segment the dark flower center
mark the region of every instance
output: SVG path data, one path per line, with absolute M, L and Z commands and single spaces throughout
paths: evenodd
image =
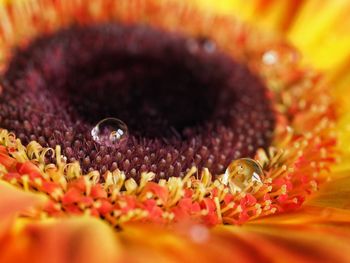
M 85 173 L 93 168 L 103 172 L 118 168 L 137 179 L 142 171 L 155 171 L 158 179 L 173 176 L 182 176 L 191 166 L 206 167 L 215 174 L 222 173 L 233 158 L 253 156 L 258 147 L 266 148 L 270 143 L 275 121 L 274 114 L 264 85 L 243 66 L 218 49 L 215 42 L 205 38 L 187 38 L 178 34 L 165 32 L 142 26 L 100 25 L 91 27 L 74 27 L 37 39 L 28 46 L 17 51 L 2 79 L 4 89 L 0 99 L 0 126 L 15 132 L 25 144 L 34 139 L 45 146 L 61 145 L 68 161 L 79 160 Z M 98 121 L 108 117 L 117 118 L 126 123 L 130 133 L 127 143 L 120 147 L 100 144 L 92 138 L 91 131 Z

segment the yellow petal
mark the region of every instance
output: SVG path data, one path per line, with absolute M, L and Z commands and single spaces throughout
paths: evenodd
M 290 38 L 309 58 L 313 65 L 326 70 L 337 70 L 350 54 L 349 48 L 350 40 L 350 20 L 348 19 L 348 15 L 350 8 L 350 2 L 345 0 L 330 1 L 328 0 L 324 1 L 310 0 L 305 2 L 296 19 L 290 32 L 288 33 Z
M 324 1 L 314 0 L 293 1 L 285 0 L 253 0 L 249 1 L 239 0 L 218 0 L 214 1 L 206 0 L 195 0 L 194 3 L 207 11 L 222 14 L 230 14 L 266 30 L 285 35 L 289 40 L 301 50 L 306 62 L 313 65 L 315 67 L 326 71 L 330 78 L 339 82 L 339 78 L 345 78 L 349 74 L 344 74 L 344 69 L 348 68 L 350 57 L 350 21 L 347 16 L 350 10 L 350 2 L 346 0 L 322 0 Z M 350 83 L 349 78 L 346 83 Z
M 252 0 L 248 2 L 243 0 L 219 0 L 215 1 L 205 0 L 195 0 L 195 4 L 209 11 L 221 14 L 229 14 L 236 16 L 240 19 L 246 20 L 253 24 L 266 30 L 281 32 L 286 31 L 303 2 L 299 1 L 279 0 Z

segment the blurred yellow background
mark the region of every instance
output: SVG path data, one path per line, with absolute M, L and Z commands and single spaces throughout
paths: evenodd
M 350 74 L 344 74 L 350 64 L 350 1 L 346 0 L 237 0 L 192 0 L 192 4 L 207 11 L 222 14 L 234 15 L 242 20 L 247 21 L 264 30 L 272 31 L 280 33 L 286 36 L 289 41 L 299 48 L 304 55 L 305 60 L 307 64 L 311 64 L 317 68 L 326 71 L 329 77 L 334 81 L 336 80 L 338 87 L 350 84 Z

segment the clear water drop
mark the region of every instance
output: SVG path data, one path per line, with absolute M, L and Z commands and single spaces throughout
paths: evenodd
M 187 46 L 188 51 L 192 54 L 194 54 L 198 52 L 199 51 L 199 47 L 198 42 L 194 39 L 189 39 L 186 44 Z
M 264 64 L 270 66 L 275 65 L 278 61 L 279 57 L 278 53 L 274 50 L 268 50 L 270 51 L 265 52 L 262 57 L 262 60 Z
M 126 144 L 129 135 L 127 126 L 124 122 L 119 119 L 115 118 L 105 118 L 96 124 L 96 125 L 91 131 L 91 135 L 94 141 L 102 145 L 113 147 L 120 147 Z
M 66 156 L 62 155 L 61 154 L 61 159 L 65 164 L 67 162 L 68 158 Z
M 206 40 L 203 44 L 203 46 L 204 50 L 208 53 L 214 53 L 216 50 L 216 46 L 215 42 L 214 42 L 210 40 Z
M 223 174 L 222 182 L 226 184 L 231 183 L 238 191 L 242 191 L 248 187 L 251 183 L 256 184 L 262 184 L 262 180 L 263 172 L 262 168 L 259 163 L 252 159 L 248 158 L 243 158 L 232 161 L 226 170 L 224 176 Z
M 209 231 L 207 227 L 203 225 L 193 225 L 189 230 L 189 234 L 191 239 L 196 243 L 203 243 L 207 242 L 210 237 L 210 235 Z

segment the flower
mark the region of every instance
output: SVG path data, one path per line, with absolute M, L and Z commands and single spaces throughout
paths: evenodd
M 1 79 L 0 110 L 0 185 L 2 198 L 0 205 L 2 251 L 1 262 L 112 262 L 177 261 L 300 262 L 349 262 L 349 256 L 344 252 L 349 246 L 349 215 L 347 161 L 345 125 L 349 115 L 338 105 L 340 96 L 334 95 L 328 83 L 339 86 L 338 92 L 347 80 L 341 80 L 342 65 L 347 63 L 338 56 L 315 64 L 324 69 L 331 63 L 327 84 L 321 74 L 305 66 L 297 50 L 273 33 L 263 33 L 228 16 L 218 16 L 173 2 L 152 0 L 88 1 L 71 1 L 35 0 L 1 2 L 0 17 Z M 309 47 L 313 40 L 302 41 L 305 35 L 293 18 L 303 19 L 313 7 L 313 1 L 293 5 L 292 12 L 285 16 L 283 11 L 290 5 L 256 1 L 257 15 L 246 18 L 277 26 L 305 51 L 310 61 L 318 62 L 318 53 Z M 345 7 L 329 4 L 334 15 Z M 280 9 L 270 13 L 271 20 L 262 18 L 268 9 Z M 123 119 L 106 118 L 111 113 Z M 318 29 L 320 21 L 310 28 Z M 125 135 L 126 143 L 118 140 Z

